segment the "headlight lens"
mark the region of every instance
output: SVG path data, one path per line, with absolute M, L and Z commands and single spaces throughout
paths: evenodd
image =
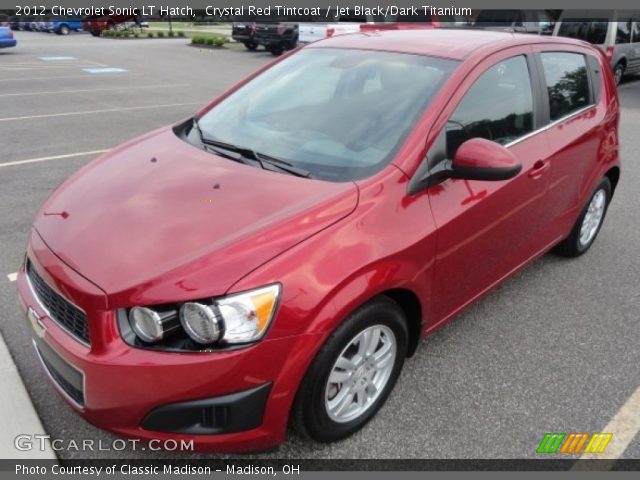
M 184 304 L 180 310 L 180 320 L 183 327 L 191 339 L 200 344 L 207 345 L 219 340 L 222 332 L 221 321 L 213 310 L 213 306 L 204 305 L 200 303 L 189 302 Z
M 128 317 L 131 329 L 139 339 L 146 343 L 157 344 L 163 340 L 156 348 L 165 348 L 181 350 L 193 350 L 198 348 L 189 345 L 189 339 L 201 346 L 209 346 L 215 343 L 224 344 L 239 344 L 255 342 L 263 337 L 274 316 L 281 292 L 281 286 L 277 284 L 208 301 L 190 302 L 161 309 L 154 307 L 134 307 L 129 310 Z M 183 330 L 182 334 L 175 334 L 171 339 L 167 338 L 175 332 Z M 129 339 L 124 335 L 127 342 L 133 344 L 133 338 Z
M 129 313 L 129 320 L 131 327 L 138 337 L 145 342 L 150 343 L 155 343 L 171 333 L 179 327 L 175 311 L 169 311 L 161 312 L 142 307 L 133 307 Z
M 228 343 L 242 343 L 255 341 L 262 338 L 274 315 L 280 293 L 280 285 L 272 285 L 263 288 L 219 299 L 215 304 L 224 323 L 224 331 L 223 340 Z

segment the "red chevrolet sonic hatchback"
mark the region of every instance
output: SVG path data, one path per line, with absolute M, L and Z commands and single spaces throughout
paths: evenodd
M 346 35 L 305 46 L 246 79 L 186 121 L 137 138 L 85 166 L 55 191 L 36 218 L 17 286 L 32 329 L 35 349 L 54 385 L 74 409 L 94 425 L 128 437 L 194 439 L 198 447 L 231 451 L 263 448 L 283 442 L 289 423 L 315 440 L 330 441 L 348 436 L 366 424 L 384 403 L 421 336 L 430 333 L 510 275 L 553 247 L 567 256 L 579 256 L 592 246 L 620 176 L 618 135 L 619 103 L 608 63 L 596 49 L 575 40 L 480 31 L 426 30 Z

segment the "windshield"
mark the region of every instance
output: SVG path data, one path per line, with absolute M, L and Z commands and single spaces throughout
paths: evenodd
M 277 64 L 236 91 L 200 118 L 199 125 L 205 137 L 281 159 L 307 171 L 315 178 L 334 181 L 349 181 L 366 177 L 381 169 L 388 163 L 438 89 L 457 65 L 457 61 L 407 54 L 323 48 L 310 48 L 302 51 Z

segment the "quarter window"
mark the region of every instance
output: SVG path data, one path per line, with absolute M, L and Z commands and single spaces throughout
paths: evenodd
M 616 44 L 625 44 L 631 42 L 631 33 L 632 23 L 631 19 L 620 19 L 617 23 Z
M 633 24 L 633 31 L 632 42 L 636 43 L 640 43 L 640 21 L 634 21 Z
M 589 82 L 585 56 L 581 54 L 562 52 L 547 52 L 541 54 L 542 62 L 549 96 L 550 110 L 550 117 L 552 121 L 561 118 L 591 104 Z
M 453 158 L 458 147 L 466 140 L 479 137 L 488 139 L 504 145 L 509 143 L 533 131 L 533 100 L 530 76 L 527 62 L 525 56 L 519 56 L 498 63 L 482 74 L 468 91 L 447 123 L 447 153 L 449 158 Z

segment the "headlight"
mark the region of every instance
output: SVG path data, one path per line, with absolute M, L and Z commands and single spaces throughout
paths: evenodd
M 221 335 L 221 321 L 213 310 L 212 306 L 189 302 L 184 304 L 180 310 L 180 321 L 182 325 L 189 337 L 198 343 L 205 345 L 213 343 L 219 339 Z
M 129 334 L 123 329 L 124 340 L 132 345 L 136 345 L 134 335 L 147 344 L 156 344 L 154 348 L 173 350 L 200 350 L 192 342 L 202 346 L 210 346 L 214 344 L 239 344 L 255 342 L 263 337 L 274 316 L 281 290 L 277 284 L 208 301 L 189 302 L 160 309 L 155 307 L 134 307 L 128 311 Z
M 131 327 L 138 337 L 145 342 L 150 343 L 155 343 L 176 330 L 179 326 L 175 311 L 159 312 L 148 308 L 140 307 L 133 307 L 129 313 L 129 320 Z
M 222 298 L 214 303 L 224 323 L 224 331 L 223 340 L 228 343 L 242 343 L 255 341 L 262 338 L 273 317 L 280 294 L 279 284 L 270 286 L 247 292 Z

